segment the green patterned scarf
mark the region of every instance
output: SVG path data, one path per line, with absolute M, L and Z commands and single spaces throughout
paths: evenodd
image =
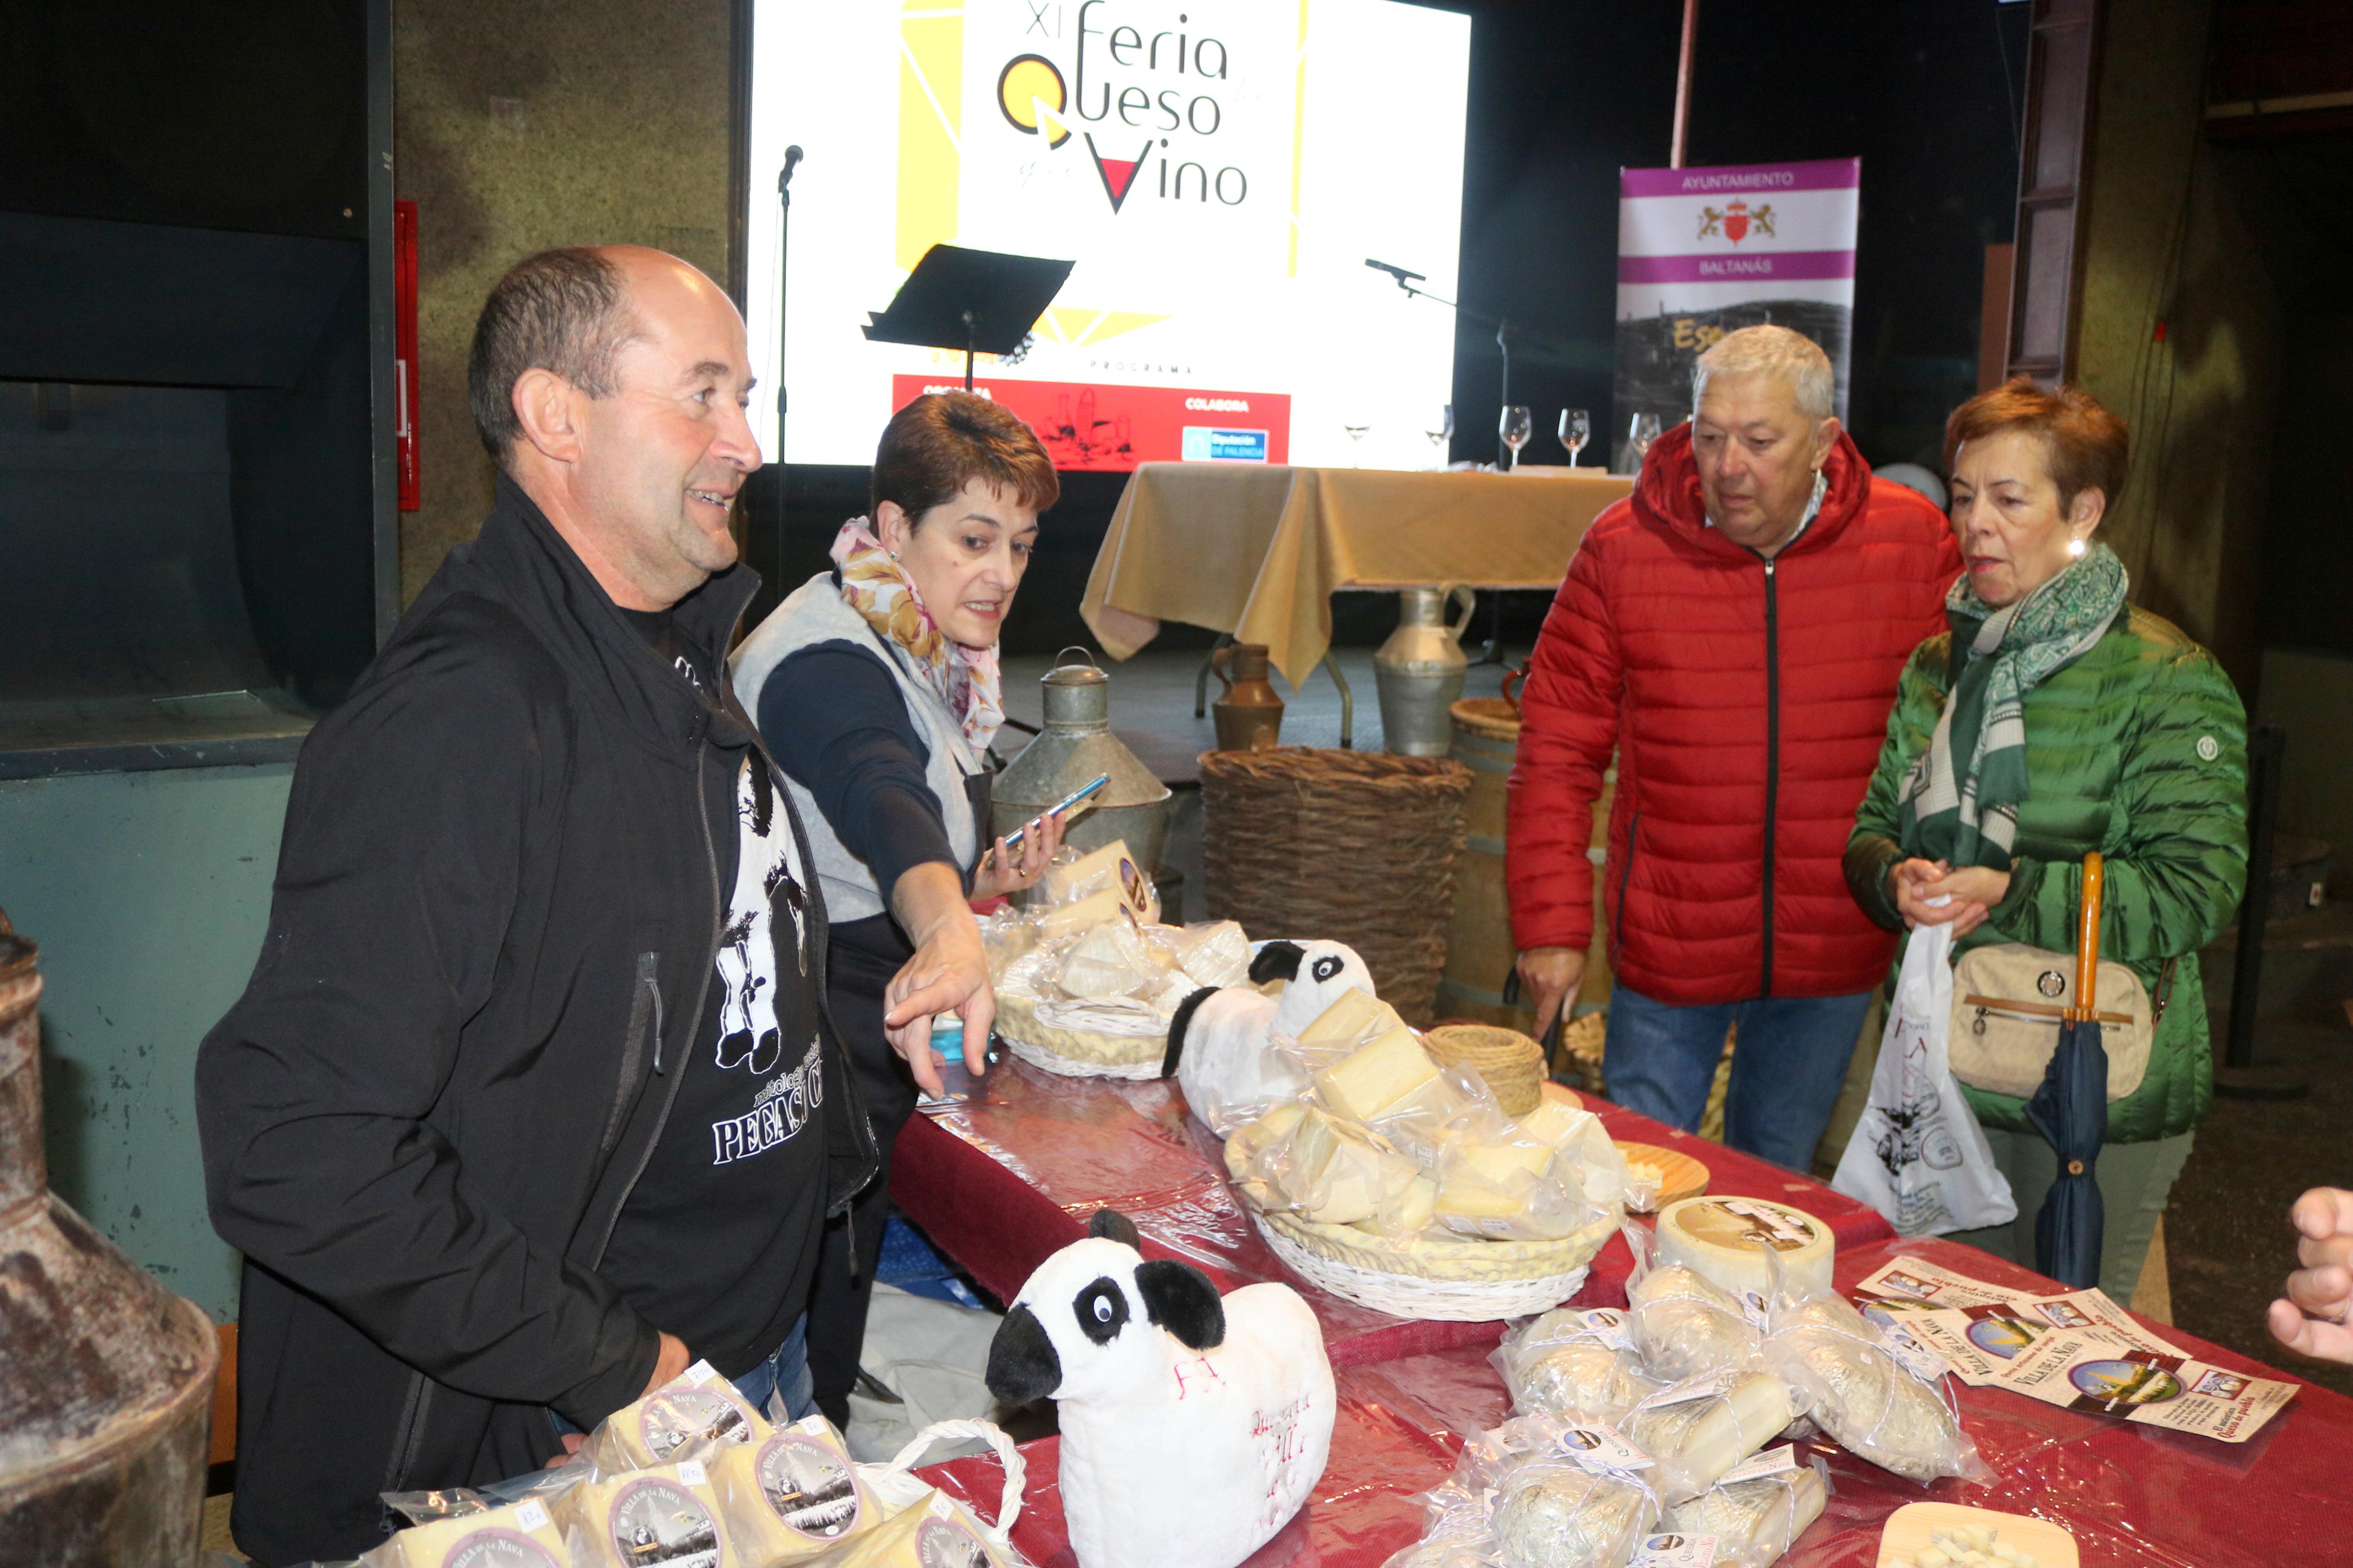
M 2101 638 L 2124 604 L 2129 584 L 2124 567 L 2106 544 L 2094 544 L 2086 554 L 2010 605 L 1996 609 L 1983 602 L 1967 573 L 1955 582 L 1946 600 L 1958 670 L 1929 744 L 1906 776 L 1899 810 L 1901 842 L 1909 853 L 1957 866 L 1978 865 L 2007 870 L 2011 864 L 2018 808 L 2029 795 L 2023 700 L 2038 683 L 2084 655 Z

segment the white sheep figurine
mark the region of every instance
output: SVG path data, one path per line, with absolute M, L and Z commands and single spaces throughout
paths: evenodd
M 1086 1237 L 1054 1253 L 1028 1279 L 993 1340 L 987 1386 L 1008 1405 L 1051 1395 L 1059 1404 L 1060 1489 L 1071 1543 L 1080 1568 L 1126 1568 L 1147 1560 L 1158 1568 L 1234 1568 L 1276 1534 L 1307 1500 L 1327 1461 L 1336 1407 L 1335 1384 L 1319 1324 L 1300 1294 L 1281 1283 L 1251 1284 L 1221 1298 L 1207 1275 L 1182 1261 L 1142 1258 L 1133 1222 L 1106 1209 L 1094 1215 Z
M 1301 1097 L 1308 1087 L 1304 1076 L 1269 1046 L 1274 1033 L 1296 1037 L 1350 989 L 1374 994 L 1374 982 L 1362 958 L 1346 944 L 1322 940 L 1303 943 L 1277 941 L 1265 942 L 1250 962 L 1250 985 L 1202 989 L 1187 997 L 1172 1017 L 1161 1076 L 1176 1076 L 1192 1112 L 1222 1139 L 1274 1104 Z M 1287 982 L 1278 1000 L 1254 988 L 1278 976 Z

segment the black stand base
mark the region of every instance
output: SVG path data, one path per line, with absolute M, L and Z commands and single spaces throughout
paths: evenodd
M 2268 1101 L 2284 1101 L 2301 1099 L 2309 1094 L 2309 1080 L 2285 1068 L 2256 1066 L 2236 1067 L 2218 1064 L 2213 1072 L 2214 1093 L 2224 1098 Z

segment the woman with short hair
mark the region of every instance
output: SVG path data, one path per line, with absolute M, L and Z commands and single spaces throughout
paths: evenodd
M 1948 631 L 1925 640 L 1905 667 L 1883 748 L 1844 857 L 1846 879 L 1862 908 L 1890 930 L 1950 921 L 1956 954 L 1992 942 L 2072 952 L 2084 854 L 2098 850 L 2105 862 L 2099 956 L 2128 966 L 2161 1006 L 2144 1082 L 2108 1107 L 2107 1139 L 2095 1170 L 2106 1213 L 2100 1283 L 2118 1301 L 2129 1300 L 2168 1195 L 2212 1096 L 2208 1025 L 2196 953 L 2232 918 L 2246 874 L 2244 710 L 2213 657 L 2163 618 L 2126 604 L 2126 571 L 2095 532 L 2122 493 L 2130 455 L 2126 424 L 2080 387 L 2046 392 L 2022 376 L 1961 405 L 1946 426 L 1952 521 L 1967 569 L 1947 595 Z M 1952 1237 L 2031 1267 L 2035 1217 L 2057 1173 L 2055 1154 L 2025 1117 L 2023 1100 L 1962 1086 L 2020 1204 L 2015 1224 Z
M 1040 877 L 1061 842 L 1060 818 L 1032 825 L 1018 852 L 990 837 L 988 746 L 1004 717 L 997 645 L 1038 535 L 1038 517 L 1060 497 L 1053 463 L 1027 425 L 986 397 L 954 392 L 917 397 L 888 422 L 872 468 L 870 513 L 844 524 L 830 549 L 835 566 L 803 584 L 745 639 L 733 658 L 736 684 L 801 811 L 832 924 L 826 997 L 864 1091 L 881 1164 L 846 1217 L 827 1230 L 812 1288 L 807 1345 L 817 1405 L 845 1425 L 886 1217 L 892 1145 L 915 1107 L 918 1090 L 940 1089 L 939 1062 L 929 1044 L 929 1008 L 909 1006 L 934 975 L 953 970 L 988 984 L 971 900 L 1024 889 Z M 967 1029 L 965 1060 L 976 1066 L 987 1031 Z

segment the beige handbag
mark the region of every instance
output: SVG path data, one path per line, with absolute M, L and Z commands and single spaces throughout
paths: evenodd
M 2059 1040 L 2063 1013 L 2075 1001 L 2076 957 L 2013 942 L 1975 947 L 1956 963 L 1948 1054 L 1952 1071 L 1962 1083 L 1990 1092 L 2024 1099 L 2037 1090 Z M 2162 1016 L 2175 961 L 2168 960 L 2155 1003 L 2138 978 L 2122 963 L 2102 960 L 2097 965 L 2094 1019 L 2103 1026 L 2102 1043 L 2107 1057 L 2107 1099 L 2111 1103 L 2134 1092 L 2146 1076 L 2157 1022 Z

